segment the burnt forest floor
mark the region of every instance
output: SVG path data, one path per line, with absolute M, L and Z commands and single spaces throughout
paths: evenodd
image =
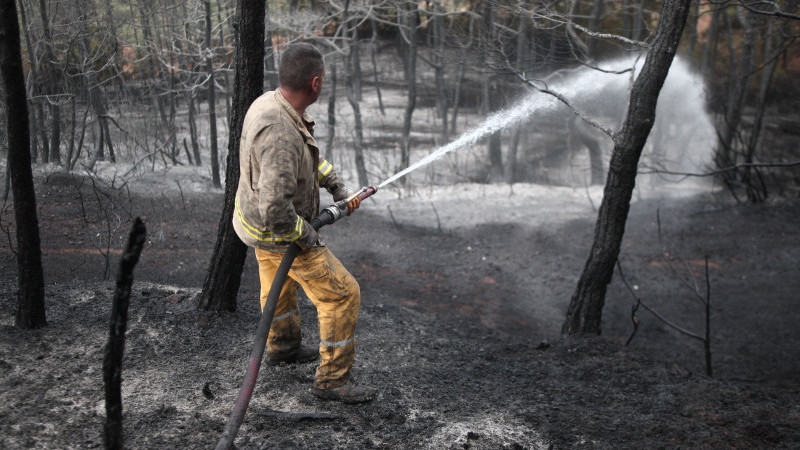
M 705 376 L 701 343 L 678 334 L 642 309 L 638 313 L 640 328 L 630 345 L 632 296 L 616 274 L 608 290 L 602 337 L 568 339 L 559 337 L 564 314 L 592 240 L 594 214 L 551 226 L 530 226 L 487 214 L 484 224 L 458 227 L 437 221 L 405 220 L 400 202 L 390 207 L 365 205 L 361 211 L 323 231 L 327 243 L 360 282 L 363 298 L 354 375 L 360 382 L 379 388 L 379 398 L 371 403 L 351 406 L 317 400 L 310 391 L 315 365 L 264 366 L 236 444 L 240 449 L 461 448 L 596 448 L 796 448 L 800 443 L 800 295 L 800 199 L 782 199 L 759 205 L 736 205 L 724 194 L 705 194 L 693 199 L 634 202 L 620 257 L 626 280 L 647 303 L 683 327 L 703 332 L 703 308 L 678 278 L 688 267 L 704 292 L 706 255 L 714 310 L 712 314 L 713 379 Z M 102 280 L 107 266 L 112 277 L 133 216 L 145 217 L 149 240 L 137 268 L 130 307 L 123 377 L 124 428 L 126 448 L 210 448 L 216 442 L 237 397 L 258 319 L 258 281 L 254 258 L 248 254 L 236 313 L 211 313 L 197 310 L 196 299 L 207 268 L 221 210 L 222 192 L 199 194 L 175 190 L 146 195 L 106 186 L 95 189 L 87 178 L 55 173 L 36 179 L 46 283 L 47 328 L 31 331 L 15 329 L 16 260 L 6 243 L 0 254 L 0 448 L 101 448 L 104 416 L 102 361 L 114 283 Z M 316 342 L 315 310 L 306 299 L 301 304 L 305 340 Z M 672 273 L 659 245 L 656 209 L 661 217 L 662 241 L 679 273 Z M 2 215 L 5 230 L 13 223 L 8 209 Z

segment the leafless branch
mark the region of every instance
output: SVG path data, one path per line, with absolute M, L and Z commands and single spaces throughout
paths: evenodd
M 704 337 L 697 334 L 678 325 L 661 315 L 654 309 L 642 301 L 642 300 L 634 291 L 628 283 L 623 275 L 620 262 L 617 262 L 618 271 L 621 279 L 631 294 L 637 302 L 634 312 L 635 313 L 636 308 L 640 305 L 651 313 L 665 324 L 684 335 L 704 342 Z M 633 339 L 633 333 L 626 342 L 626 346 Z M 638 320 L 635 320 L 636 326 L 634 332 L 638 327 Z
M 707 177 L 714 176 L 728 172 L 737 170 L 748 167 L 769 168 L 788 168 L 800 166 L 800 161 L 795 161 L 791 162 L 775 162 L 753 163 L 743 163 L 703 173 L 679 172 L 666 170 L 658 168 L 651 168 L 650 166 L 642 165 L 642 166 L 649 170 L 639 170 L 639 174 L 656 174 L 682 176 L 686 178 L 691 177 Z
M 546 84 L 535 80 L 527 79 L 524 73 L 515 72 L 518 78 L 522 81 L 540 92 L 550 95 L 554 97 L 568 107 L 577 116 L 585 122 L 601 131 L 605 134 L 613 139 L 615 136 L 615 132 L 584 113 L 579 109 L 570 103 L 571 102 L 559 93 L 549 89 Z M 536 83 L 542 83 L 541 87 Z
M 650 45 L 645 42 L 635 40 L 627 38 L 626 37 L 614 34 L 594 32 L 578 24 L 573 22 L 570 26 L 571 26 L 592 37 L 598 39 L 612 40 L 616 41 L 633 46 L 639 47 L 645 49 L 649 49 Z
M 741 0 L 740 4 L 745 8 L 751 12 L 762 15 L 773 16 L 795 20 L 800 20 L 800 15 L 784 11 L 777 2 L 764 0 L 760 1 L 749 1 Z M 760 7 L 769 8 L 764 10 Z

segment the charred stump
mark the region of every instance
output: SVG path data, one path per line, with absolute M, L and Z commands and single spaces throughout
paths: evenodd
M 104 427 L 104 445 L 106 449 L 123 449 L 122 420 L 121 382 L 122 363 L 124 350 L 128 311 L 134 268 L 138 261 L 142 251 L 146 237 L 146 228 L 144 223 L 137 217 L 131 230 L 128 241 L 121 258 L 117 275 L 116 287 L 112 305 L 109 340 L 105 349 L 103 369 L 105 389 L 106 421 Z

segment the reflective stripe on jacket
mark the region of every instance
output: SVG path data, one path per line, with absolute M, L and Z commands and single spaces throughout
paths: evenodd
M 333 196 L 335 201 L 345 198 L 349 193 L 337 176 L 331 164 L 319 158 L 319 151 L 313 135 L 314 119 L 306 113 L 301 117 L 277 90 L 265 93 L 255 100 L 248 110 L 244 120 L 240 143 L 240 176 L 233 217 L 233 227 L 239 237 L 246 245 L 274 251 L 284 251 L 289 243 L 296 242 L 305 248 L 320 245 L 317 233 L 308 222 L 319 214 L 319 188 L 324 186 Z

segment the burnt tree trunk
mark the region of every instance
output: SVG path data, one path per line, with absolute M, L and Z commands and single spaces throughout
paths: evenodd
M 354 123 L 355 139 L 353 148 L 354 152 L 354 160 L 358 179 L 361 186 L 367 186 L 369 183 L 365 164 L 363 146 L 363 123 L 360 105 L 360 70 L 356 65 L 360 65 L 360 61 L 357 57 L 358 48 L 357 43 L 358 42 L 357 31 L 353 25 L 352 45 L 349 54 L 345 57 L 346 79 L 346 95 L 354 114 Z M 349 23 L 346 19 L 345 23 Z
M 128 241 L 120 260 L 117 276 L 114 296 L 112 304 L 109 339 L 104 351 L 103 370 L 105 393 L 106 420 L 104 426 L 104 448 L 109 449 L 123 449 L 121 382 L 121 377 L 128 312 L 134 268 L 138 261 L 144 246 L 146 235 L 146 226 L 137 216 L 131 230 Z
M 208 100 L 210 143 L 210 160 L 213 184 L 217 188 L 221 187 L 217 138 L 215 80 L 213 64 L 213 54 L 211 48 L 211 9 L 210 0 L 205 0 L 205 45 L 206 67 L 208 75 Z M 262 31 L 262 53 L 263 56 L 263 29 Z M 264 13 L 262 11 L 262 23 Z M 262 81 L 263 79 L 263 70 L 262 72 Z
M 26 92 L 22 64 L 20 41 L 20 33 L 15 1 L 5 1 L 0 4 L 0 71 L 6 91 L 6 110 L 8 145 L 8 170 L 10 175 L 16 227 L 18 273 L 18 307 L 16 317 L 16 326 L 23 328 L 39 328 L 47 325 L 45 316 L 44 299 L 44 287 L 39 230 L 36 206 L 36 199 L 31 166 L 30 142 Z
M 756 155 L 763 126 L 763 121 L 767 105 L 769 92 L 774 74 L 779 61 L 779 55 L 774 55 L 773 40 L 776 34 L 780 37 L 774 46 L 782 50 L 790 34 L 788 24 L 784 23 L 780 28 L 780 32 L 774 33 L 775 22 L 769 22 L 765 37 L 765 46 L 763 51 L 765 66 L 762 73 L 756 106 L 755 118 L 745 152 L 745 164 L 751 164 L 756 162 Z M 751 202 L 760 202 L 765 200 L 768 193 L 762 177 L 757 167 L 746 167 L 742 178 L 747 190 L 748 198 Z
M 406 57 L 406 67 L 405 76 L 408 88 L 407 102 L 404 113 L 404 119 L 402 131 L 401 168 L 407 168 L 410 164 L 411 134 L 412 118 L 415 109 L 417 97 L 416 71 L 417 47 L 417 23 L 418 5 L 412 4 L 407 11 L 404 11 L 404 26 L 408 41 L 405 55 Z M 408 181 L 408 177 L 405 177 L 404 183 Z
M 31 115 L 29 123 L 29 127 L 34 127 L 28 131 L 32 139 L 31 153 L 32 161 L 36 163 L 39 152 L 39 133 L 41 133 L 41 138 L 43 147 L 42 156 L 42 162 L 49 162 L 49 151 L 48 140 L 44 123 L 44 109 L 40 100 L 31 100 L 32 108 L 30 112 Z M 30 73 L 32 81 L 29 87 L 31 91 L 29 96 L 33 99 L 39 96 L 36 86 L 39 79 L 36 58 L 33 52 L 33 46 L 27 24 L 25 7 L 21 1 L 19 12 L 22 23 L 22 30 L 25 38 L 27 51 L 30 64 Z
M 196 119 L 195 96 L 192 92 L 187 92 L 188 118 L 191 145 L 192 149 L 194 165 L 198 166 L 202 166 L 202 161 L 199 148 L 199 146 Z
M 267 84 L 266 86 L 266 90 L 276 90 L 279 86 L 279 77 L 271 30 L 270 30 L 268 26 L 265 29 L 265 41 L 267 47 L 264 60 Z M 270 19 L 269 3 L 265 1 L 265 23 L 267 23 Z
M 596 225 L 593 244 L 583 272 L 571 300 L 561 334 L 600 333 L 602 312 L 607 286 L 611 279 L 619 253 L 636 178 L 638 163 L 647 138 L 654 122 L 657 100 L 678 46 L 690 8 L 691 0 L 665 0 L 662 6 L 661 15 L 654 39 L 641 71 L 632 88 L 627 116 L 620 132 L 615 135 L 613 152 Z
M 231 114 L 226 173 L 225 199 L 213 253 L 208 272 L 200 297 L 200 307 L 207 310 L 220 310 L 234 311 L 247 249 L 233 230 L 232 223 L 235 197 L 238 186 L 240 172 L 239 159 L 239 143 L 244 117 L 250 105 L 263 91 L 264 75 L 263 71 L 265 12 L 265 0 L 237 0 L 237 30 L 235 48 L 234 96 Z
M 430 34 L 432 53 L 429 63 L 433 67 L 434 72 L 436 99 L 436 112 L 438 116 L 442 121 L 440 135 L 441 145 L 448 141 L 448 116 L 447 89 L 445 79 L 445 68 L 444 29 L 441 4 L 441 1 L 433 1 L 433 14 L 431 20 L 431 25 L 432 31 Z
M 50 108 L 51 130 L 50 142 L 49 154 L 48 161 L 61 165 L 60 150 L 61 132 L 60 105 L 58 99 L 50 100 L 50 96 L 56 96 L 56 79 L 58 75 L 57 69 L 55 66 L 55 58 L 52 51 L 53 41 L 49 21 L 47 14 L 47 0 L 40 0 L 40 13 L 45 44 L 43 68 L 44 80 L 46 95 Z
M 372 33 L 371 58 L 373 66 L 373 82 L 375 86 L 379 108 L 382 115 L 385 115 L 385 108 L 382 100 L 382 96 L 378 74 L 378 66 L 376 57 L 378 44 L 377 41 L 377 33 L 378 35 L 377 22 L 371 19 Z
M 504 169 L 502 153 L 502 143 L 501 141 L 502 131 L 498 130 L 490 135 L 487 142 L 487 148 L 489 172 L 487 181 L 494 183 L 502 182 Z M 482 87 L 483 104 L 482 113 L 484 115 L 495 112 L 499 109 L 500 103 L 500 91 L 497 85 L 497 80 L 487 73 L 483 78 Z M 493 42 L 496 35 L 494 25 L 495 14 L 492 2 L 484 2 L 482 8 L 483 25 L 482 32 L 482 38 L 487 42 Z M 492 59 L 490 55 L 490 50 L 488 47 L 483 50 L 484 67 L 492 67 Z
M 330 95 L 328 101 L 327 117 L 328 127 L 328 134 L 326 143 L 326 147 L 324 155 L 325 159 L 329 161 L 333 161 L 333 146 L 336 130 L 336 117 L 335 119 L 336 99 L 337 73 L 335 58 L 332 58 L 331 64 L 329 66 L 329 72 L 328 76 L 330 85 L 329 89 Z

